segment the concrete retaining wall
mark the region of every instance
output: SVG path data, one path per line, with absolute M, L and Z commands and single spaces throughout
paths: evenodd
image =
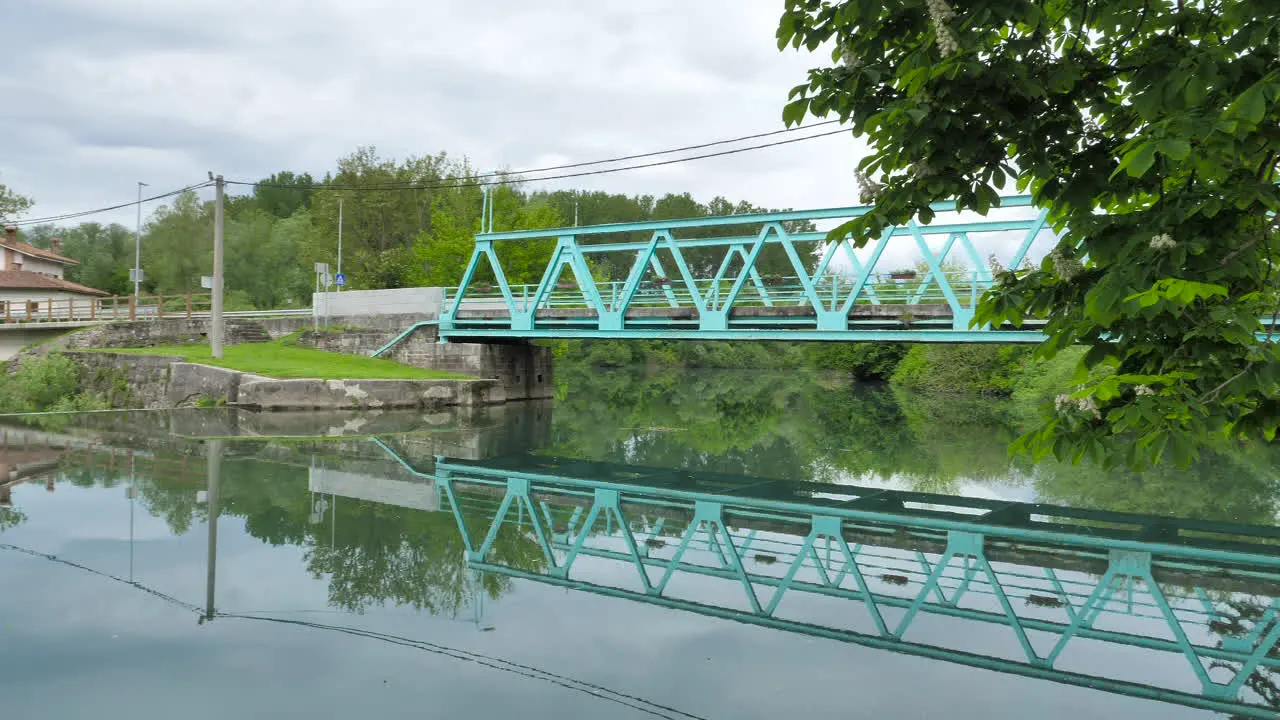
M 435 326 L 422 326 L 414 331 L 381 357 L 417 367 L 454 372 L 474 377 L 499 380 L 507 400 L 543 399 L 553 397 L 552 357 L 550 349 L 521 342 L 455 343 L 440 344 Z M 335 352 L 368 355 L 384 346 L 400 333 L 361 328 L 351 328 L 338 331 L 305 332 L 298 338 L 299 345 Z
M 432 319 L 438 318 L 443 299 L 442 288 L 402 288 L 379 290 L 361 290 L 337 292 L 313 293 L 313 314 L 320 317 L 355 316 L 395 314 L 411 314 L 422 315 Z

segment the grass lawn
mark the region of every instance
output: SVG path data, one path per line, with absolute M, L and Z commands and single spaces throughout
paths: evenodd
M 259 374 L 275 378 L 364 379 L 469 379 L 467 375 L 417 368 L 392 361 L 364 356 L 335 353 L 300 347 L 280 341 L 265 343 L 250 343 L 224 346 L 224 358 L 215 361 L 208 345 L 180 345 L 138 348 L 101 349 L 97 351 L 146 355 L 160 355 L 181 357 L 188 361 Z

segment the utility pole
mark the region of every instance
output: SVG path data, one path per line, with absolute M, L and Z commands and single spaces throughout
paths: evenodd
M 343 199 L 340 195 L 339 200 L 338 227 L 338 247 L 337 274 L 341 276 L 343 272 L 342 265 L 342 245 L 343 223 Z M 339 293 L 344 289 L 341 283 L 337 289 Z
M 214 229 L 213 275 L 211 305 L 211 325 L 210 329 L 211 353 L 214 358 L 221 359 L 223 355 L 223 257 L 224 231 L 224 180 L 222 174 L 215 177 L 215 206 Z
M 148 186 L 148 184 L 140 181 L 137 184 L 138 199 L 137 206 L 137 215 L 135 235 L 135 247 L 134 288 L 135 304 L 140 296 L 141 271 L 140 264 L 140 237 L 141 221 L 142 199 L 142 188 Z

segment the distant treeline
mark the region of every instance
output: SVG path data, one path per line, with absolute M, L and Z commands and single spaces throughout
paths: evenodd
M 1039 403 L 1072 388 L 1080 352 L 1066 351 L 1050 361 L 1039 360 L 1028 346 L 1015 346 L 829 342 L 815 343 L 747 342 L 635 341 L 602 341 L 558 342 L 551 344 L 558 358 L 600 367 L 697 368 L 773 370 L 804 369 L 842 374 L 859 381 L 886 381 L 901 389 L 937 393 L 959 393 L 1008 396 Z

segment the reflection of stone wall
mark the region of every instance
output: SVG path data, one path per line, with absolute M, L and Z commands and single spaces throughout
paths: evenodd
M 471 419 L 470 426 L 421 434 L 411 434 L 388 439 L 387 443 L 419 472 L 434 472 L 434 457 L 443 456 L 466 460 L 480 460 L 530 452 L 545 448 L 550 444 L 552 432 L 552 401 L 531 401 L 522 403 L 480 409 Z
M 69 424 L 52 432 L 27 425 L 14 418 L 0 420 L 0 446 L 22 449 L 24 443 L 45 448 L 102 444 L 116 449 L 203 455 L 205 438 L 239 438 L 250 441 L 272 438 L 316 438 L 264 444 L 260 442 L 227 443 L 227 454 L 257 456 L 307 466 L 313 454 L 374 463 L 377 467 L 401 469 L 396 459 L 367 437 L 378 437 L 418 472 L 432 473 L 436 455 L 475 460 L 536 451 L 550 444 L 552 405 L 548 400 L 525 403 L 473 408 L 449 408 L 426 412 L 401 411 L 369 412 L 254 412 L 237 408 L 179 409 L 156 412 L 125 412 L 65 416 Z
M 474 379 L 420 380 L 367 379 L 329 380 L 300 379 L 246 379 L 240 386 L 234 402 L 241 407 L 270 410 L 432 408 L 494 404 L 505 402 L 502 389 L 495 380 Z

